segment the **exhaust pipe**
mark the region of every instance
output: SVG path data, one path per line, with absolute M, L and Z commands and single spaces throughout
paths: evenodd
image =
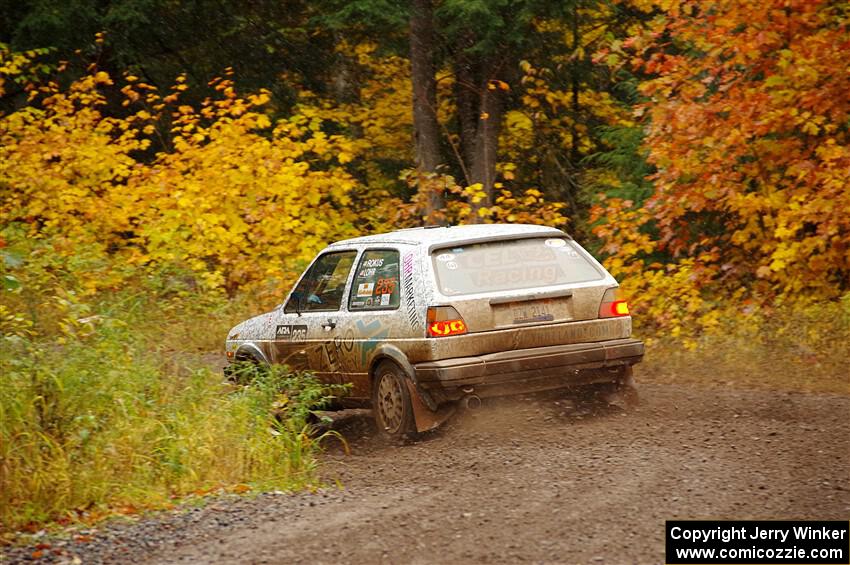
M 463 397 L 463 404 L 465 409 L 470 410 L 476 409 L 480 407 L 482 403 L 482 401 L 480 397 L 474 394 L 468 394 Z

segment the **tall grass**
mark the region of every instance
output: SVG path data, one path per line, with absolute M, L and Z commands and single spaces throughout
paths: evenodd
M 103 301 L 88 308 L 94 319 L 65 321 L 66 331 L 21 332 L 1 337 L 0 356 L 0 531 L 75 516 L 84 511 L 97 512 L 113 506 L 152 507 L 167 504 L 172 497 L 223 486 L 250 483 L 281 489 L 298 489 L 315 482 L 316 441 L 310 434 L 309 411 L 327 399 L 325 390 L 311 377 L 271 370 L 244 388 L 223 382 L 222 373 L 209 367 L 204 352 L 219 350 L 233 319 L 243 316 L 232 303 L 214 300 L 148 298 L 143 292 Z
M 721 317 L 717 328 L 694 339 L 688 348 L 683 345 L 682 340 L 664 336 L 651 336 L 646 358 L 639 371 L 648 379 L 663 382 L 694 382 L 710 386 L 744 386 L 766 389 L 850 394 L 850 294 L 840 301 L 787 304 L 768 309 L 736 313 L 730 309 Z

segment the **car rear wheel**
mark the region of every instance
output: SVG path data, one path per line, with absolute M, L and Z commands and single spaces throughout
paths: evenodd
M 389 438 L 402 438 L 413 430 L 414 419 L 412 405 L 404 374 L 395 364 L 388 362 L 383 362 L 377 368 L 374 374 L 372 393 L 372 403 L 375 420 L 380 433 Z

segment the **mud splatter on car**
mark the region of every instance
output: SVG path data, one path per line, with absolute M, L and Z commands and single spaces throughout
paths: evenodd
M 633 394 L 632 366 L 643 358 L 643 343 L 632 338 L 628 304 L 617 296 L 617 281 L 573 239 L 557 229 L 530 225 L 477 225 L 410 229 L 341 241 L 330 245 L 316 257 L 280 307 L 233 327 L 224 346 L 229 362 L 284 363 L 295 369 L 309 369 L 329 383 L 352 382 L 351 394 L 342 405 L 373 407 L 379 430 L 392 437 L 439 426 L 453 406 L 487 397 L 567 387 L 592 386 Z

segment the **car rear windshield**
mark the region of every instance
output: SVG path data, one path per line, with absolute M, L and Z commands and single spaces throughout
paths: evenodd
M 506 240 L 438 249 L 431 253 L 440 293 L 447 296 L 488 292 L 516 290 L 545 286 L 578 283 L 602 279 L 605 275 L 580 252 L 577 244 L 568 239 L 556 237 Z

